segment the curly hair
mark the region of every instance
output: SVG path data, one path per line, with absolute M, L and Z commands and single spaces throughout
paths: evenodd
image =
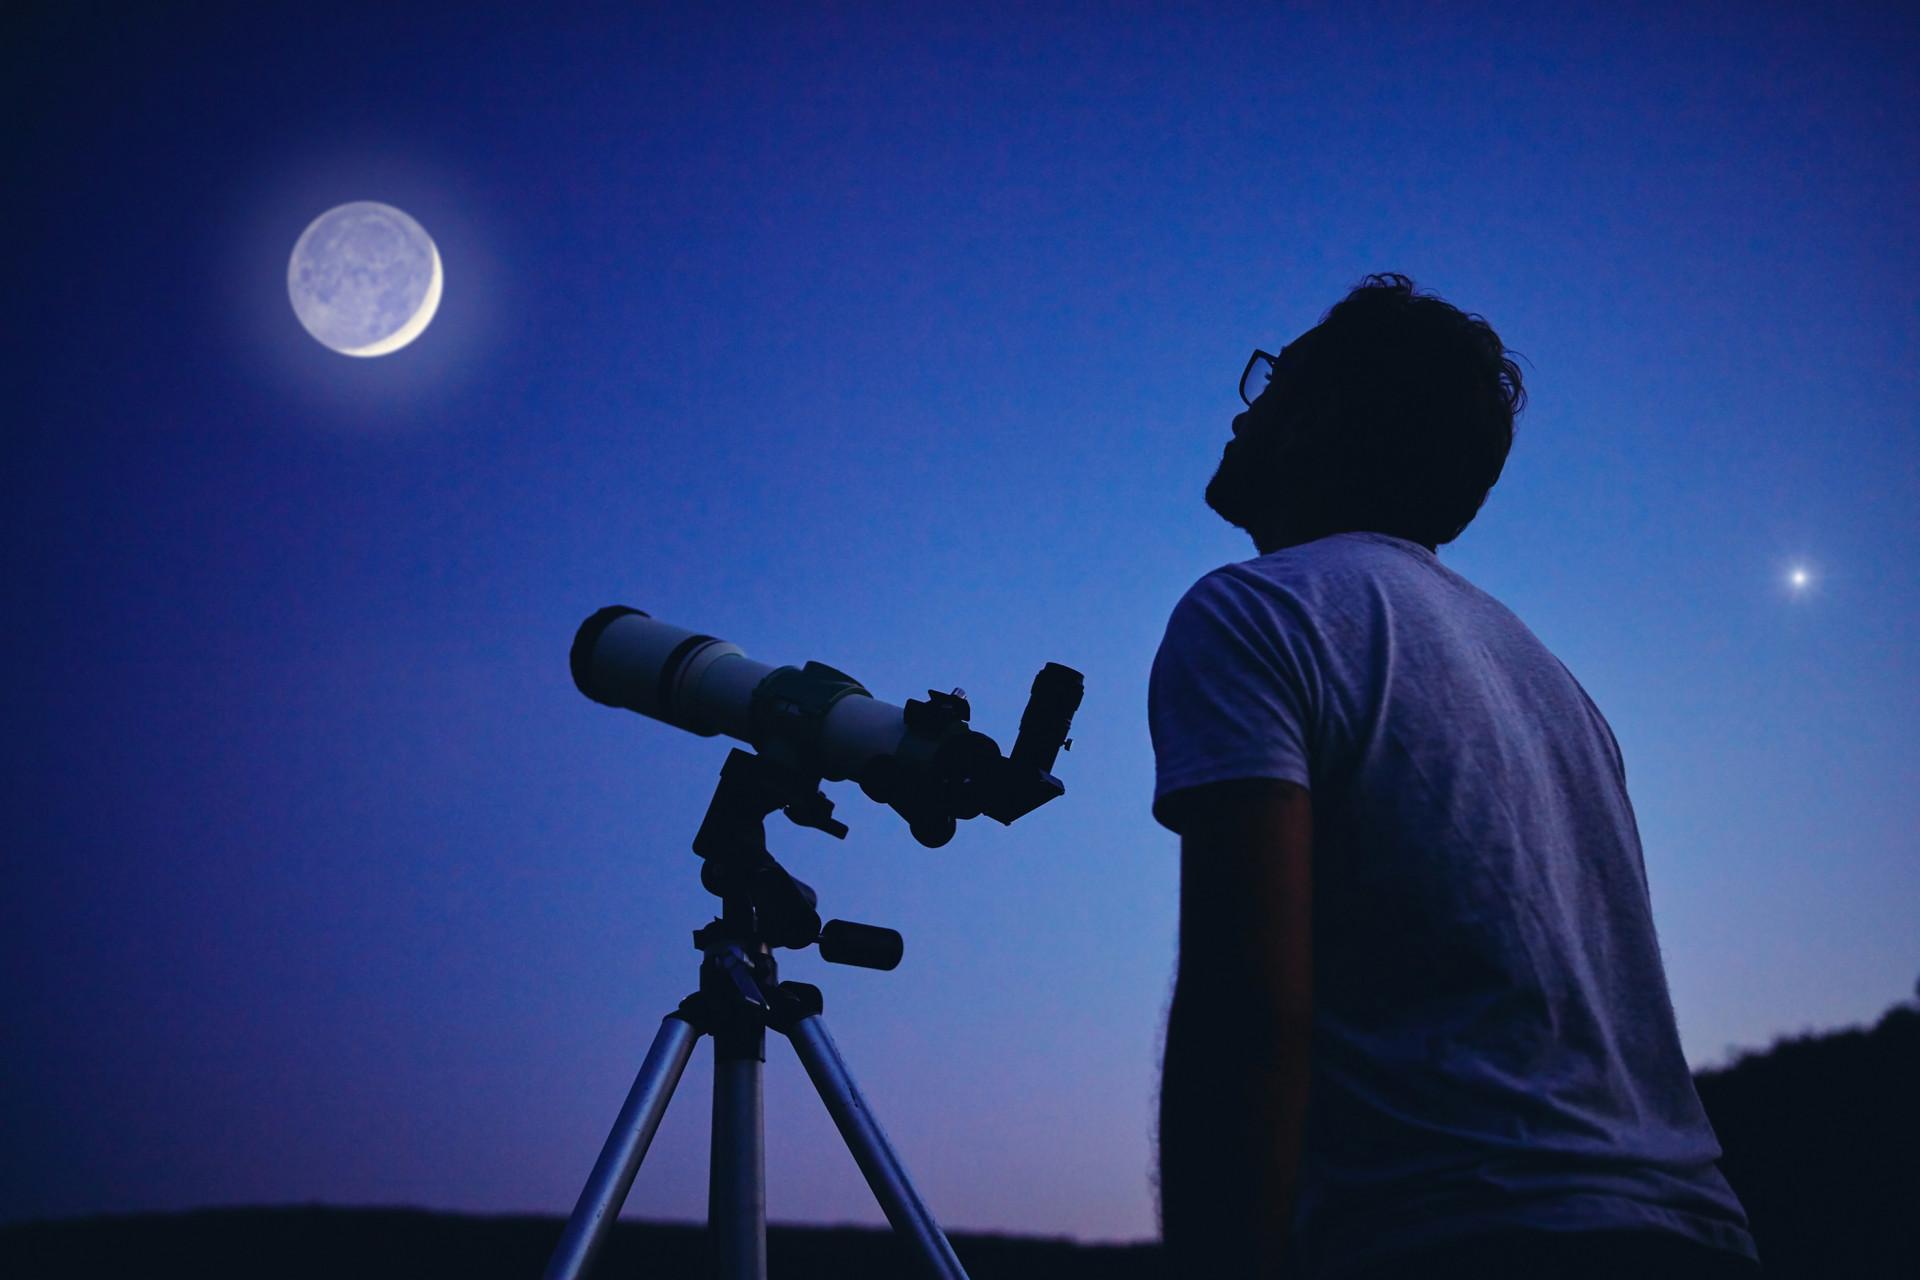
M 1311 463 L 1290 503 L 1310 525 L 1328 532 L 1377 530 L 1433 546 L 1451 542 L 1473 520 L 1503 470 L 1526 397 L 1519 368 L 1483 316 L 1463 313 L 1437 296 L 1417 293 L 1408 276 L 1391 273 L 1369 275 L 1284 353 L 1275 374 L 1282 410 L 1304 426 L 1303 451 Z

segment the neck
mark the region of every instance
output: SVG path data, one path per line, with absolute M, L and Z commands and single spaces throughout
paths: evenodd
M 1252 534 L 1257 554 L 1262 556 L 1334 535 L 1330 533 L 1303 534 L 1277 530 L 1268 530 Z M 1437 546 L 1377 530 L 1356 529 L 1352 530 L 1338 530 L 1333 532 L 1373 532 L 1400 539 L 1422 547 L 1437 556 Z

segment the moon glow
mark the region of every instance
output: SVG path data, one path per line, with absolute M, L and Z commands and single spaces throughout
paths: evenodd
M 363 358 L 388 354 L 408 345 L 424 331 L 436 313 L 443 289 L 443 272 L 436 245 L 418 222 L 397 208 L 376 202 L 360 201 L 337 206 L 314 220 L 296 241 L 288 266 L 288 294 L 297 319 L 318 342 L 341 354 Z

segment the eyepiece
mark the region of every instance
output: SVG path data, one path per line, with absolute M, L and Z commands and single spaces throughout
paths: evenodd
M 1084 696 L 1084 678 L 1081 672 L 1057 663 L 1050 662 L 1036 675 L 1016 740 L 1008 758 L 1015 764 L 1049 774 L 1071 728 L 1071 721 Z

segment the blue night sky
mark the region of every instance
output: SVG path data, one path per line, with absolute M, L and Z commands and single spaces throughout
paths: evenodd
M 693 986 L 708 896 L 689 846 L 728 746 L 593 704 L 572 687 L 567 647 L 589 612 L 625 602 L 777 662 L 828 661 L 894 702 L 964 685 L 979 727 L 1009 747 L 1033 674 L 1050 659 L 1087 675 L 1061 800 L 1006 829 L 983 818 L 933 852 L 849 784 L 831 785 L 849 840 L 770 823 L 774 851 L 839 915 L 901 928 L 907 960 L 885 975 L 784 951 L 784 975 L 823 986 L 829 1025 L 931 1207 L 947 1227 L 1122 1239 L 1154 1235 L 1150 1143 L 1160 1032 L 1175 962 L 1177 840 L 1151 822 L 1145 678 L 1171 606 L 1199 575 L 1254 550 L 1202 506 L 1250 348 L 1280 349 L 1370 271 L 1396 271 L 1490 322 L 1519 353 L 1531 396 L 1504 479 L 1444 562 L 1510 605 L 1583 681 L 1622 742 L 1684 1046 L 1697 1067 L 1784 1034 L 1869 1020 L 1910 991 L 1919 961 L 1920 310 L 1914 301 L 1918 26 L 1909 6 L 1526 9 L 1468 17 L 1466 6 L 1034 7 L 725 6 L 724 16 L 503 7 L 448 25 L 443 11 L 52 5 L 12 20 L 6 55 L 10 327 L 4 439 L 4 1044 L 0 1051 L 0 1218 L 291 1200 L 566 1213 L 662 1016 Z M 299 328 L 285 292 L 291 245 L 318 213 L 353 199 L 397 205 L 435 237 L 447 271 L 441 312 L 416 344 L 377 360 L 336 356 Z M 769 1213 L 777 1221 L 882 1220 L 787 1045 L 773 1042 L 767 1068 Z M 709 1052 L 702 1047 L 633 1191 L 630 1216 L 704 1216 Z

